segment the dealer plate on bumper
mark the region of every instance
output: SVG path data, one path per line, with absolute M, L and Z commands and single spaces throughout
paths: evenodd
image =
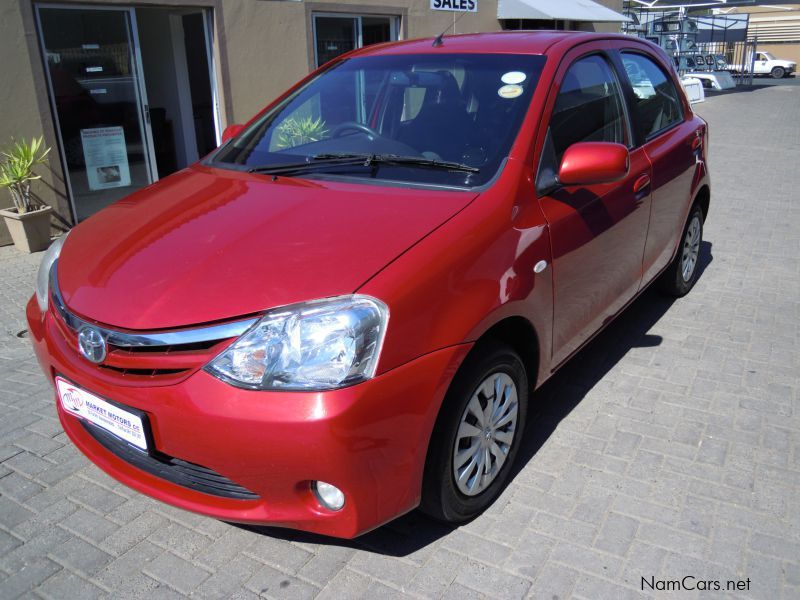
M 147 441 L 142 418 L 74 385 L 70 382 L 60 377 L 55 378 L 59 400 L 64 410 L 105 430 L 143 450 L 147 450 Z

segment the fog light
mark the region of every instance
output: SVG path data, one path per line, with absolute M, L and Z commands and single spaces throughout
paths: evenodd
M 317 481 L 311 484 L 318 499 L 324 507 L 336 512 L 344 507 L 345 499 L 343 492 L 338 488 L 331 484 L 321 481 Z

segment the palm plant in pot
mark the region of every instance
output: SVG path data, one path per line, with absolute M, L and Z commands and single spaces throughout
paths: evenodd
M 0 187 L 8 188 L 14 206 L 0 211 L 16 247 L 21 251 L 29 253 L 46 249 L 50 243 L 50 220 L 52 208 L 37 200 L 31 191 L 31 183 L 41 177 L 33 172 L 35 166 L 44 163 L 50 150 L 44 146 L 43 137 L 37 137 L 28 142 L 24 141 L 15 142 L 9 150 L 2 153 L 0 165 Z

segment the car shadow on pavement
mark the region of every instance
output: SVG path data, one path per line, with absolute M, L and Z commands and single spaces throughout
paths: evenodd
M 677 300 L 663 295 L 653 288 L 647 290 L 637 299 L 602 332 L 566 364 L 534 394 L 529 405 L 528 424 L 508 485 L 512 482 L 549 438 L 559 424 L 581 401 L 596 384 L 633 348 L 660 346 L 662 337 L 647 333 Z M 456 527 L 437 522 L 415 510 L 353 540 L 345 540 L 294 530 L 273 527 L 232 524 L 247 530 L 282 540 L 311 544 L 341 546 L 396 557 L 408 556 L 452 532 Z M 702 241 L 698 266 L 700 278 L 713 260 L 710 242 Z
M 558 425 L 581 401 L 598 382 L 633 348 L 653 347 L 661 344 L 663 340 L 660 336 L 648 333 L 674 303 L 681 300 L 661 294 L 655 287 L 651 286 L 585 347 L 568 361 L 555 375 L 537 390 L 529 407 L 527 434 L 516 458 L 514 477 L 519 473 L 547 440 Z M 698 265 L 700 279 L 713 260 L 710 241 L 702 241 Z

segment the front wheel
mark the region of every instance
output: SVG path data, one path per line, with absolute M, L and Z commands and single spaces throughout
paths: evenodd
M 771 70 L 771 74 L 772 78 L 777 79 L 781 79 L 784 77 L 785 73 L 785 69 L 782 67 L 776 67 Z
M 432 435 L 424 473 L 421 510 L 433 518 L 450 523 L 462 523 L 480 514 L 496 499 L 507 481 L 519 446 L 525 424 L 528 393 L 528 383 L 525 368 L 518 354 L 504 344 L 490 342 L 475 350 L 465 361 L 453 381 L 443 404 Z
M 685 296 L 692 288 L 696 282 L 699 275 L 698 264 L 703 231 L 703 213 L 699 205 L 695 204 L 691 210 L 681 240 L 681 244 L 673 261 L 660 278 L 659 286 L 664 293 L 677 297 Z

